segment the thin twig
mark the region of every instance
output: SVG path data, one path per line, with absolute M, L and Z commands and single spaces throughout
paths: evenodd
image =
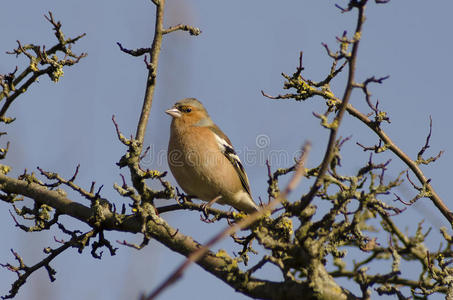
M 163 34 L 167 34 L 172 32 L 180 30 L 181 31 L 187 31 L 190 35 L 199 36 L 197 35 L 201 34 L 201 30 L 198 28 L 192 26 L 181 24 L 177 24 L 179 25 L 176 25 L 164 30 L 163 33 Z
M 151 49 L 150 48 L 146 48 L 130 49 L 124 48 L 120 42 L 117 42 L 117 44 L 122 52 L 123 52 L 132 56 L 141 56 L 150 52 Z

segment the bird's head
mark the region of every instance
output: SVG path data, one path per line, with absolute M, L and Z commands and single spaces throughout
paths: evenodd
M 183 122 L 188 125 L 203 126 L 209 126 L 213 124 L 206 110 L 200 101 L 194 98 L 186 98 L 175 103 L 172 108 L 165 111 L 168 115 L 173 117 L 174 121 L 178 120 Z

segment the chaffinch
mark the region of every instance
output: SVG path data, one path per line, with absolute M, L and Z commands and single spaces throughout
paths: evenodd
M 211 119 L 201 102 L 194 98 L 186 98 L 174 104 L 172 108 L 164 111 L 172 117 L 170 136 L 167 157 L 170 169 L 181 188 L 190 196 L 212 203 L 226 204 L 249 214 L 259 209 L 252 198 L 248 179 L 243 167 L 229 139 Z

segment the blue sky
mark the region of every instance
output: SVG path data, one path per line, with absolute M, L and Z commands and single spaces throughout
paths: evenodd
M 345 30 L 352 32 L 355 14 L 341 14 L 334 4 L 345 5 L 346 1 L 248 1 L 168 0 L 165 21 L 167 26 L 184 23 L 199 27 L 203 32 L 197 38 L 178 32 L 165 37 L 158 72 L 158 83 L 145 142 L 153 148 L 145 167 L 168 171 L 165 154 L 168 141 L 170 118 L 163 112 L 180 98 L 195 97 L 204 103 L 213 119 L 230 138 L 243 160 L 247 152 L 257 155 L 245 164 L 254 197 L 266 197 L 266 174 L 265 159 L 275 153 L 285 153 L 273 162 L 273 168 L 290 166 L 294 155 L 306 139 L 314 143 L 308 166 L 316 166 L 322 157 L 328 132 L 321 128 L 311 112 L 323 112 L 323 100 L 315 98 L 303 103 L 288 101 L 277 102 L 262 97 L 260 90 L 273 94 L 283 93 L 281 72 L 292 74 L 297 66 L 299 51 L 304 51 L 305 77 L 320 80 L 328 71 L 331 62 L 320 43 L 328 43 L 332 49 L 336 48 L 335 38 Z M 12 143 L 6 162 L 13 166 L 13 175 L 40 167 L 70 178 L 76 165 L 82 164 L 77 183 L 88 188 L 92 180 L 104 185 L 103 195 L 119 204 L 123 201 L 112 188 L 113 183 L 121 181 L 119 173 L 128 174 L 115 165 L 126 149 L 117 139 L 111 119 L 114 113 L 124 135 L 134 134 L 144 93 L 146 71 L 142 59 L 128 56 L 119 51 L 116 42 L 128 48 L 147 47 L 152 39 L 154 7 L 150 1 L 109 1 L 5 0 L 0 11 L 0 74 L 9 73 L 16 65 L 23 66 L 27 61 L 4 53 L 16 47 L 16 41 L 53 45 L 54 39 L 51 27 L 42 16 L 50 10 L 61 21 L 66 35 L 73 36 L 83 32 L 88 33 L 73 49 L 76 53 L 89 52 L 79 65 L 66 69 L 58 85 L 44 77 L 13 105 L 8 114 L 18 119 L 6 129 L 9 135 L 0 141 Z M 451 81 L 453 38 L 451 34 L 453 2 L 449 1 L 413 1 L 392 1 L 386 5 L 369 4 L 358 60 L 358 80 L 373 76 L 391 76 L 384 84 L 372 88 L 373 97 L 380 99 L 380 107 L 389 113 L 392 123 L 383 127 L 405 152 L 415 158 L 428 131 L 429 115 L 433 117 L 433 134 L 429 154 L 446 151 L 439 161 L 424 169 L 439 194 L 450 207 L 449 168 L 453 165 L 451 125 L 452 98 L 449 88 Z M 73 248 L 51 264 L 58 271 L 56 282 L 50 283 L 44 270 L 32 275 L 16 299 L 133 299 L 156 286 L 184 259 L 152 240 L 147 248 L 137 251 L 119 245 L 118 255 L 111 257 L 106 253 L 101 261 L 93 259 L 86 250 L 81 256 Z M 65 238 L 61 233 L 54 231 L 27 235 L 14 226 L 6 204 L 0 202 L 0 216 L 3 240 L 0 246 L 0 262 L 13 262 L 9 248 L 17 249 L 30 266 L 44 256 L 42 249 L 47 246 L 58 247 L 52 237 Z M 159 299 L 247 299 L 194 265 L 176 285 L 162 295 Z M 347 116 L 339 134 L 352 137 L 343 152 L 343 172 L 355 172 L 369 157 L 354 144 L 358 141 L 371 146 L 377 142 L 376 136 L 356 120 Z M 423 199 L 399 217 L 403 228 L 413 233 L 419 220 L 425 219 L 425 225 L 433 227 L 433 243 L 439 244 L 438 228 L 446 225 L 429 200 Z M 176 212 L 165 217 L 171 224 L 201 242 L 207 240 L 225 225 L 201 223 L 195 212 Z M 14 274 L 0 269 L 0 293 L 5 295 L 14 279 Z M 131 242 L 140 242 L 140 236 L 106 233 L 112 241 L 125 239 Z M 368 110 L 360 93 L 354 92 L 350 103 L 364 111 Z M 387 175 L 391 178 L 404 168 L 394 156 L 392 166 Z M 336 95 L 342 95 L 344 78 L 340 77 L 332 87 Z M 400 195 L 410 199 L 415 193 L 406 185 Z M 63 217 L 70 228 L 80 228 L 80 223 Z M 225 241 L 216 248 L 228 248 L 231 241 Z M 393 156 L 384 154 L 376 159 L 384 161 Z M 259 144 L 260 138 L 265 137 L 265 144 Z M 85 200 L 75 197 L 77 201 L 87 204 Z M 303 192 L 304 184 L 297 191 Z

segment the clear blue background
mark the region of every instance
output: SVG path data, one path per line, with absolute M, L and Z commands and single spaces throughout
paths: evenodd
M 337 46 L 335 36 L 354 29 L 355 13 L 341 14 L 334 4 L 346 5 L 347 1 L 198 1 L 168 0 L 165 18 L 166 26 L 184 23 L 199 27 L 203 33 L 197 38 L 180 32 L 165 36 L 158 73 L 158 82 L 145 143 L 153 147 L 144 167 L 168 170 L 165 154 L 168 139 L 170 118 L 162 112 L 183 97 L 196 97 L 204 103 L 216 123 L 228 134 L 240 155 L 252 154 L 245 164 L 255 198 L 266 198 L 266 158 L 270 156 L 274 168 L 288 166 L 305 139 L 314 143 L 308 165 L 316 167 L 323 155 L 328 133 L 311 114 L 324 112 L 323 101 L 316 98 L 304 103 L 269 100 L 260 95 L 260 89 L 274 95 L 283 92 L 281 72 L 292 74 L 297 66 L 299 51 L 304 50 L 305 77 L 320 81 L 327 73 L 331 62 L 320 43 L 325 41 L 334 50 Z M 50 10 L 63 24 L 63 31 L 68 36 L 87 33 L 72 49 L 89 53 L 77 66 L 66 69 L 58 85 L 44 77 L 15 102 L 8 114 L 18 120 L 1 130 L 9 133 L 1 139 L 2 144 L 11 141 L 10 151 L 5 162 L 14 167 L 12 174 L 19 175 L 26 168 L 30 171 L 39 166 L 69 178 L 79 162 L 81 166 L 77 183 L 88 189 L 92 180 L 104 185 L 103 196 L 120 205 L 124 201 L 112 188 L 113 182 L 121 183 L 120 173 L 128 175 L 127 170 L 119 170 L 115 164 L 126 149 L 117 139 L 111 119 L 114 113 L 124 135 L 134 134 L 143 99 L 146 70 L 142 59 L 123 54 L 116 45 L 117 40 L 128 48 L 150 46 L 154 23 L 154 5 L 149 1 L 43 1 L 4 0 L 0 12 L 0 73 L 5 74 L 28 61 L 4 53 L 16 47 L 16 42 L 45 44 L 48 48 L 56 42 L 50 25 L 42 16 Z M 433 119 L 433 134 L 429 154 L 435 154 L 442 149 L 447 152 L 432 166 L 423 168 L 444 201 L 453 208 L 449 198 L 452 158 L 451 112 L 453 107 L 451 92 L 453 5 L 452 1 L 414 1 L 392 1 L 386 5 L 377 5 L 370 1 L 359 54 L 357 80 L 363 80 L 373 75 L 391 77 L 382 85 L 372 87 L 373 97 L 380 99 L 380 107 L 388 112 L 393 124 L 384 126 L 385 130 L 412 158 L 425 142 L 430 114 Z M 81 256 L 72 248 L 50 264 L 58 271 L 56 282 L 50 283 L 44 269 L 32 275 L 16 299 L 137 299 L 139 294 L 154 289 L 184 258 L 151 240 L 149 246 L 140 251 L 120 246 L 116 256 L 110 257 L 106 250 L 102 260 L 92 259 L 87 248 Z M 53 238 L 69 238 L 57 231 L 27 234 L 15 227 L 8 211 L 9 204 L 0 202 L 1 237 L 0 262 L 14 262 L 9 248 L 17 249 L 29 266 L 44 258 L 42 250 L 46 246 L 58 247 Z M 180 281 L 162 295 L 159 299 L 247 299 L 196 266 L 192 266 Z M 369 146 L 377 143 L 377 137 L 362 124 L 347 115 L 340 132 L 342 136 L 353 135 L 343 152 L 343 171 L 352 175 L 369 157 L 354 144 L 358 141 Z M 419 220 L 425 219 L 425 225 L 433 227 L 430 243 L 435 250 L 440 241 L 438 228 L 446 224 L 429 200 L 424 199 L 397 217 L 403 229 L 413 233 Z M 224 224 L 207 224 L 200 222 L 198 213 L 180 211 L 165 216 L 173 226 L 203 243 L 222 228 Z M 0 294 L 6 294 L 15 278 L 13 273 L 0 269 Z M 376 161 L 394 158 L 386 179 L 393 179 L 404 167 L 390 154 L 382 154 Z M 139 243 L 141 237 L 107 232 L 106 238 Z M 369 112 L 362 96 L 357 90 L 350 102 L 364 112 Z M 415 192 L 406 184 L 397 191 L 407 201 Z M 344 75 L 332 87 L 338 97 L 343 93 Z M 69 228 L 88 228 L 76 221 L 63 217 Z M 277 271 L 264 269 L 270 278 L 279 279 Z M 230 241 L 226 240 L 216 248 L 230 248 Z M 88 205 L 87 201 L 70 193 L 75 200 Z M 347 287 L 359 294 L 357 287 L 347 282 Z M 384 244 L 388 237 L 383 234 L 380 241 Z M 258 144 L 259 137 L 264 139 L 265 144 Z M 298 190 L 299 195 L 307 185 L 303 185 Z

